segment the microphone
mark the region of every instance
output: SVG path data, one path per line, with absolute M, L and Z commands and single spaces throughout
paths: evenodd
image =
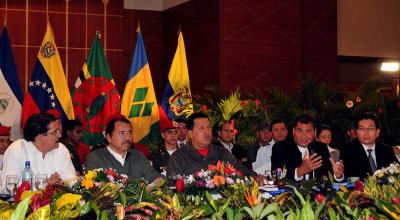
M 309 156 L 310 156 L 315 153 L 316 153 L 314 149 L 315 148 L 309 147 L 308 152 L 309 150 Z M 313 170 L 312 173 L 312 178 L 316 177 L 315 176 L 315 170 Z

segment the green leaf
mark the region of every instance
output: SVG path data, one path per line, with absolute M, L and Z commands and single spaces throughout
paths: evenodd
M 33 195 L 33 194 L 24 199 L 20 202 L 18 204 L 16 208 L 12 214 L 10 218 L 10 220 L 21 220 L 25 219 L 26 213 L 28 209 L 29 204 Z
M 92 206 L 93 202 L 91 201 L 89 201 L 85 203 L 80 209 L 80 216 L 86 215 L 88 213 L 92 210 Z
M 273 204 L 270 204 L 263 209 L 259 217 L 261 219 L 262 219 L 266 216 L 274 212 L 278 209 L 278 207 L 276 203 L 271 203 Z
M 118 192 L 118 193 L 121 203 L 123 206 L 124 207 L 126 207 L 127 200 L 126 196 L 125 192 L 124 194 L 120 189 Z
M 234 220 L 234 216 L 233 211 L 230 207 L 227 207 L 226 212 L 226 216 L 228 220 Z
M 250 217 L 250 218 L 254 219 L 255 217 L 253 212 L 252 209 L 251 209 L 248 207 L 243 207 L 243 209 L 247 212 Z
M 34 212 L 30 214 L 27 218 L 27 220 L 45 220 L 49 219 L 50 215 L 50 205 L 46 205 L 46 206 L 41 207 Z
M 218 212 L 218 208 L 219 209 L 217 204 L 216 203 L 216 202 L 212 197 L 209 192 L 205 191 L 205 195 L 209 203 L 213 208 L 215 212 Z

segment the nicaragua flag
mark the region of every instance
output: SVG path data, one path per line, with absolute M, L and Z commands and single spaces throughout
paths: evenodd
M 7 126 L 11 126 L 11 135 L 10 139 L 13 141 L 23 137 L 20 128 L 21 115 L 22 109 L 23 95 L 19 80 L 18 74 L 14 60 L 8 33 L 7 27 L 3 26 L 3 31 L 0 38 L 0 101 L 0 124 Z
M 28 84 L 28 92 L 26 93 L 23 105 L 22 124 L 23 126 L 27 119 L 33 114 L 46 111 L 52 109 L 57 109 L 60 113 L 61 120 L 64 121 L 70 119 L 74 119 L 74 115 L 71 98 L 61 61 L 55 42 L 52 29 L 50 23 L 48 23 L 46 32 L 40 48 L 31 79 Z
M 144 144 L 159 137 L 159 121 L 158 108 L 150 70 L 143 40 L 139 27 L 137 31 L 137 38 L 136 45 L 131 65 L 127 82 L 123 96 L 121 106 L 121 114 L 125 115 L 130 120 L 133 127 L 133 142 L 136 143 L 140 142 L 140 143 Z
M 177 47 L 171 66 L 169 73 L 168 78 L 162 97 L 161 103 L 162 109 L 169 119 L 182 118 L 186 118 L 193 113 L 193 106 L 190 85 L 186 55 L 183 36 L 180 30 L 178 38 L 178 43 Z

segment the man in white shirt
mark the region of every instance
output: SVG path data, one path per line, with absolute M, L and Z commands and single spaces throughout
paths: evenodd
M 3 163 L 3 168 L 0 177 L 0 181 L 3 187 L 5 186 L 7 175 L 18 175 L 20 178 L 22 171 L 25 167 L 25 162 L 30 161 L 31 168 L 34 174 L 45 174 L 48 178 L 48 184 L 57 184 L 64 180 L 72 179 L 76 177 L 75 170 L 71 161 L 69 152 L 65 146 L 61 143 L 58 142 L 61 137 L 61 131 L 60 124 L 53 115 L 46 113 L 40 113 L 31 116 L 27 121 L 23 130 L 24 135 L 24 139 L 20 139 L 12 143 L 5 152 Z M 1 189 L 4 193 L 5 189 Z
M 286 126 L 283 120 L 279 119 L 278 119 L 271 121 L 269 130 L 270 130 L 272 135 L 272 139 L 267 145 L 260 147 L 257 153 L 256 161 L 253 167 L 254 171 L 260 174 L 264 175 L 267 170 L 271 170 L 271 164 L 272 150 L 275 143 L 280 141 L 284 141 L 287 137 L 288 133 Z
M 2 166 L 4 154 L 6 150 L 10 144 L 11 143 L 10 138 L 10 133 L 11 127 L 2 126 L 0 123 L 0 169 Z

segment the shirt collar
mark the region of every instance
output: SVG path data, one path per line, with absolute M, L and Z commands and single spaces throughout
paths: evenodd
M 368 154 L 368 149 L 372 149 L 373 153 L 375 150 L 375 145 L 376 147 L 375 142 L 372 147 L 369 147 L 361 143 L 361 144 L 363 147 L 366 153 Z
M 107 146 L 107 150 L 113 155 L 115 159 L 121 163 L 123 166 L 125 161 L 125 160 L 127 153 L 126 151 L 125 154 L 121 156 L 121 155 L 114 151 L 112 149 L 110 146 Z

